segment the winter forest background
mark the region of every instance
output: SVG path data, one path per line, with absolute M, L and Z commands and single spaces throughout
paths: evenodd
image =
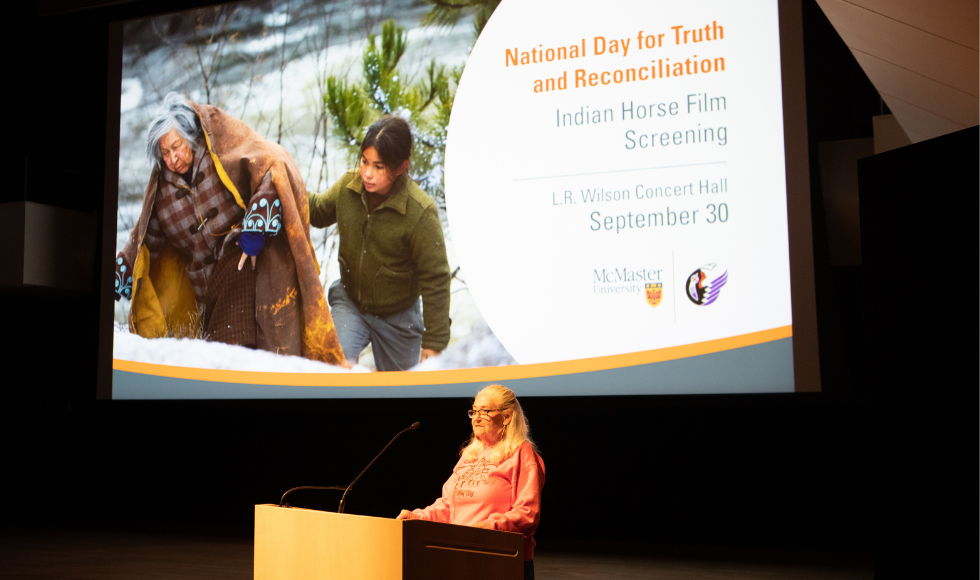
M 454 96 L 472 45 L 500 0 L 266 0 L 239 2 L 127 22 L 124 26 L 121 101 L 117 251 L 121 250 L 141 211 L 143 193 L 151 168 L 144 156 L 145 129 L 165 94 L 173 90 L 194 101 L 219 106 L 269 139 L 283 145 L 296 159 L 310 192 L 324 191 L 356 163 L 360 140 L 369 125 L 385 113 L 400 115 L 411 123 L 416 141 L 409 174 L 438 202 L 453 276 L 451 291 L 452 339 L 443 356 L 425 362 L 421 369 L 461 368 L 515 364 L 491 332 L 465 286 L 465 270 L 458 265 L 446 219 L 443 162 Z M 322 372 L 328 366 L 299 359 L 285 366 L 274 354 L 263 368 L 250 349 L 168 338 L 148 341 L 127 333 L 128 300 L 116 302 L 114 358 L 183 366 L 307 372 Z M 338 243 L 335 227 L 310 230 L 325 288 L 339 276 L 336 254 Z M 359 364 L 373 369 L 370 347 L 362 356 Z

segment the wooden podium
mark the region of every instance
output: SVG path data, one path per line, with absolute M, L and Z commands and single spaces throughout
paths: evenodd
M 295 580 L 318 579 L 357 580 L 433 580 L 450 579 L 483 580 L 523 580 L 523 538 L 521 534 L 416 520 L 399 520 L 266 505 L 255 505 L 254 580 Z

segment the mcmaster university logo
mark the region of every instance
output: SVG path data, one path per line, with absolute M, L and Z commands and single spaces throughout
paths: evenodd
M 647 303 L 652 307 L 658 306 L 663 301 L 663 284 L 658 282 L 659 283 L 645 283 L 645 295 Z
M 714 263 L 709 263 L 694 271 L 687 279 L 686 290 L 687 297 L 695 304 L 701 306 L 707 306 L 716 301 L 722 288 L 726 284 L 728 277 L 728 272 Z

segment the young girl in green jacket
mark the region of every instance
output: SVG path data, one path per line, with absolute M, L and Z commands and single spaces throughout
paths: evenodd
M 328 301 L 341 345 L 348 362 L 355 363 L 366 344 L 371 343 L 377 369 L 381 371 L 408 370 L 427 358 L 438 355 L 449 342 L 450 273 L 442 229 L 435 202 L 408 177 L 413 138 L 408 123 L 399 117 L 384 116 L 369 128 L 360 148 L 359 170 L 350 170 L 325 193 L 309 196 L 311 226 L 324 228 L 337 223 L 340 239 L 339 261 L 340 277 L 328 289 Z

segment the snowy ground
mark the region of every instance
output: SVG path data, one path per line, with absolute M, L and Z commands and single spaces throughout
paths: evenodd
M 128 361 L 206 369 L 269 372 L 311 373 L 368 372 L 363 366 L 349 370 L 300 357 L 279 355 L 270 352 L 255 350 L 243 347 L 195 339 L 160 338 L 156 339 L 145 339 L 116 326 L 113 339 L 113 358 Z
M 114 332 L 113 359 L 156 364 L 206 369 L 264 372 L 307 373 L 370 372 L 371 367 L 358 365 L 349 370 L 300 357 L 287 356 L 236 346 L 196 339 L 182 339 L 170 338 L 148 339 L 129 333 L 127 329 L 117 325 Z M 515 363 L 486 325 L 482 324 L 469 333 L 467 340 L 458 342 L 448 347 L 441 356 L 427 360 L 413 370 L 439 370 L 510 365 Z M 373 360 L 367 351 L 361 358 L 361 363 L 373 366 Z
M 421 371 L 427 371 L 502 366 L 517 364 L 492 332 L 485 322 L 481 322 L 468 333 L 465 339 L 452 344 L 438 357 L 428 359 L 412 370 Z

